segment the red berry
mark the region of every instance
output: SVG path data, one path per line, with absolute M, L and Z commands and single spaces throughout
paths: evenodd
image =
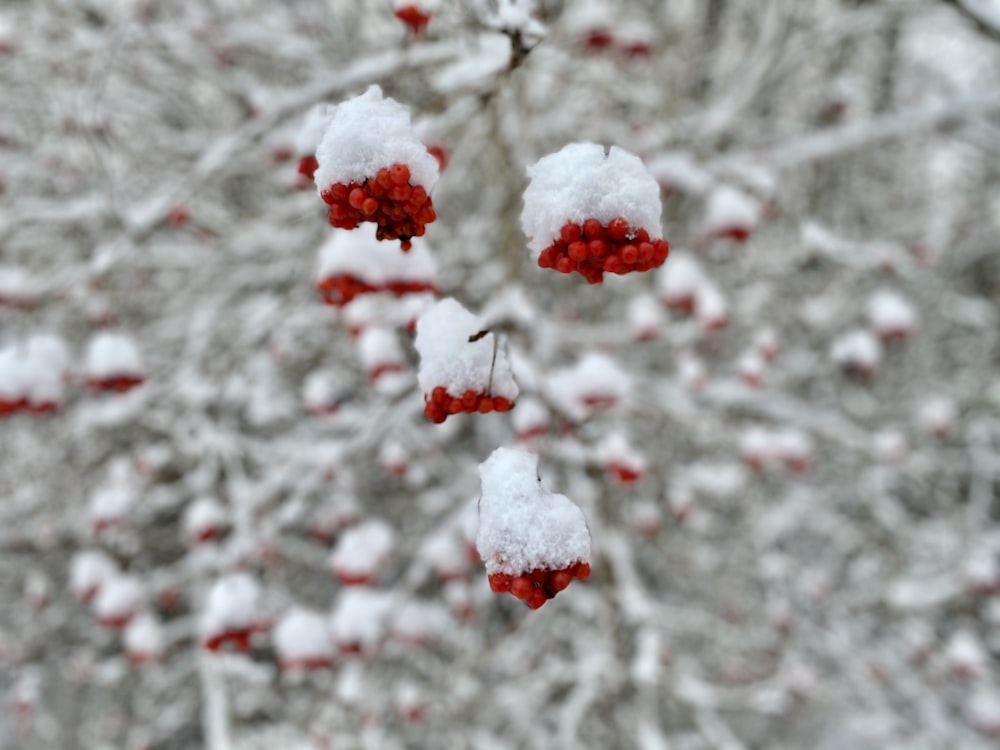
M 636 263 L 640 256 L 640 250 L 633 245 L 625 245 L 621 250 L 620 254 L 621 260 L 625 263 L 630 265 Z
M 543 250 L 538 259 L 538 265 L 543 268 L 555 268 L 558 257 L 557 251 L 554 246 L 551 246 Z
M 466 411 L 471 412 L 475 410 L 481 396 L 472 390 L 466 390 L 462 397 L 462 404 Z
M 636 231 L 635 238 L 638 243 L 649 242 L 649 236 L 647 230 L 643 228 L 641 228 Z
M 608 235 L 617 242 L 622 242 L 627 238 L 629 227 L 628 222 L 622 217 L 617 217 L 609 222 L 607 228 Z
M 351 207 L 357 209 L 361 209 L 368 196 L 362 188 L 358 187 L 353 189 L 348 196 L 348 202 Z
M 528 576 L 523 575 L 514 578 L 511 584 L 510 593 L 519 599 L 526 600 L 531 596 L 535 589 L 533 584 Z
M 620 258 L 617 254 L 613 254 L 605 258 L 602 267 L 604 271 L 617 274 L 621 273 L 624 267 Z
M 410 171 L 408 165 L 399 163 L 392 165 L 389 171 L 389 178 L 392 183 L 397 186 L 406 186 L 410 179 Z
M 565 257 L 558 259 L 556 264 L 556 268 L 560 273 L 568 274 L 577 269 L 576 263 L 572 259 Z
M 366 198 L 362 204 L 361 209 L 366 216 L 372 216 L 378 211 L 379 203 L 375 198 Z
M 588 246 L 584 242 L 578 241 L 570 244 L 569 245 L 566 252 L 569 258 L 578 262 L 586 260 L 588 256 Z
M 457 414 L 463 411 L 463 407 L 461 398 L 452 398 L 445 404 L 445 410 L 449 415 Z
M 545 587 L 546 593 L 550 593 L 550 598 L 555 596 L 559 592 L 567 588 L 574 577 L 568 570 L 560 570 L 552 573 Z
M 648 242 L 643 242 L 638 247 L 639 257 L 643 262 L 647 262 L 651 261 L 654 255 L 654 246 Z
M 513 579 L 512 575 L 501 573 L 495 573 L 488 576 L 488 580 L 492 591 L 496 593 L 505 593 L 510 591 Z
M 417 185 L 412 188 L 410 199 L 410 203 L 417 206 L 421 206 L 426 202 L 428 197 L 425 188 L 419 185 Z
M 431 421 L 436 424 L 440 424 L 444 422 L 447 416 L 447 414 L 443 408 L 437 403 L 428 403 L 425 407 L 425 416 Z
M 488 396 L 484 396 L 484 397 L 480 399 L 478 406 L 478 411 L 484 414 L 494 410 L 494 400 Z
M 596 259 L 600 259 L 604 257 L 608 250 L 608 245 L 603 240 L 596 239 L 589 242 L 588 247 L 588 253 L 591 258 Z
M 560 229 L 560 236 L 562 240 L 568 244 L 578 241 L 582 238 L 582 232 L 581 227 L 577 224 L 571 223 L 567 223 Z
M 591 571 L 589 563 L 581 562 L 575 566 L 575 575 L 580 580 L 585 580 L 589 578 Z
M 503 397 L 497 397 L 493 399 L 493 407 L 496 412 L 505 412 L 510 410 L 514 405 L 512 401 Z
M 437 386 L 432 390 L 431 399 L 434 403 L 443 404 L 449 398 L 445 387 L 441 386 Z
M 530 595 L 525 600 L 529 608 L 534 610 L 539 608 L 544 605 L 548 598 L 543 589 L 534 589 Z

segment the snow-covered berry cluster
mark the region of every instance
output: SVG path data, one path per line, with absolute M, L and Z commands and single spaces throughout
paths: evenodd
M 374 231 L 343 232 L 337 230 L 320 249 L 317 274 L 317 288 L 328 305 L 343 306 L 362 294 L 386 292 L 399 297 L 409 294 L 424 293 L 437 294 L 436 269 L 433 258 L 427 245 L 421 240 L 411 242 L 411 251 L 402 255 L 392 247 L 378 241 Z
M 500 593 L 509 592 L 535 610 L 569 585 L 574 578 L 584 580 L 590 576 L 590 535 L 584 515 L 580 508 L 564 495 L 553 493 L 543 486 L 537 474 L 538 456 L 529 452 L 516 449 L 498 448 L 479 468 L 483 490 L 479 503 L 480 523 L 476 541 L 478 551 L 485 564 L 491 590 Z
M 377 224 L 376 236 L 381 240 L 399 239 L 403 250 L 409 250 L 411 238 L 425 234 L 425 226 L 437 219 L 429 194 L 438 177 L 438 163 L 414 133 L 407 108 L 391 99 L 385 99 L 379 86 L 371 86 L 367 92 L 335 107 L 316 153 L 317 165 L 314 178 L 322 198 L 330 206 L 328 219 L 333 227 L 352 230 L 365 221 Z
M 414 37 L 421 37 L 432 16 L 430 12 L 420 0 L 393 0 L 393 11 L 395 16 L 409 27 Z
M 506 354 L 497 347 L 494 333 L 486 331 L 485 321 L 467 310 L 454 299 L 448 298 L 440 301 L 418 318 L 415 346 L 420 356 L 418 379 L 425 401 L 425 417 L 437 424 L 444 422 L 448 416 L 462 412 L 473 413 L 504 412 L 513 408 L 518 392 Z
M 573 143 L 543 158 L 527 170 L 530 182 L 524 194 L 525 205 L 521 217 L 522 228 L 528 238 L 528 246 L 540 267 L 554 269 L 566 274 L 578 272 L 591 283 L 601 283 L 604 273 L 624 274 L 636 271 L 647 271 L 663 264 L 670 251 L 660 229 L 661 208 L 658 185 L 637 156 L 617 147 L 606 153 L 603 146 L 595 143 Z

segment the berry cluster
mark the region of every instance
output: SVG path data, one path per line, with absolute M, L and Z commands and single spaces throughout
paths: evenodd
M 492 591 L 496 593 L 509 593 L 526 602 L 531 609 L 538 609 L 549 599 L 569 586 L 574 577 L 584 581 L 590 576 L 590 565 L 585 562 L 578 562 L 566 568 L 554 571 L 544 568 L 538 568 L 518 576 L 502 573 L 495 573 L 488 576 L 489 583 Z
M 495 397 L 467 389 L 461 396 L 454 397 L 448 394 L 446 388 L 439 386 L 434 388 L 430 396 L 425 396 L 426 405 L 424 412 L 426 417 L 435 424 L 441 424 L 451 415 L 463 412 L 470 413 L 507 412 L 515 406 L 514 402 L 504 397 Z
M 350 274 L 340 274 L 325 278 L 317 284 L 317 288 L 322 296 L 325 304 L 339 307 L 348 304 L 357 296 L 369 293 L 382 292 L 388 292 L 397 297 L 401 297 L 410 294 L 429 292 L 434 294 L 438 291 L 435 285 L 427 282 L 413 281 L 390 281 L 380 285 L 370 284 Z
M 124 374 L 120 375 L 99 378 L 88 378 L 86 381 L 87 386 L 94 390 L 122 393 L 126 392 L 140 385 L 145 381 L 145 377 L 138 375 L 131 375 Z
M 329 223 L 336 228 L 354 229 L 362 222 L 369 221 L 378 224 L 377 236 L 379 240 L 400 239 L 403 251 L 410 250 L 410 237 L 425 235 L 425 225 L 437 219 L 431 200 L 424 187 L 410 184 L 410 168 L 405 164 L 397 163 L 388 168 L 384 168 L 363 183 L 336 183 L 321 191 L 321 197 L 330 206 Z
M 431 15 L 424 11 L 414 4 L 410 4 L 398 8 L 394 11 L 394 15 L 409 26 L 414 36 L 418 37 L 422 35 L 424 29 L 428 24 L 431 19 Z
M 539 255 L 538 265 L 543 268 L 553 268 L 562 273 L 567 274 L 577 271 L 591 284 L 600 283 L 605 272 L 621 275 L 634 271 L 647 271 L 664 263 L 669 253 L 669 244 L 663 239 L 651 240 L 647 230 L 640 228 L 633 232 L 625 218 L 620 217 L 610 220 L 606 226 L 596 219 L 587 219 L 582 225 L 570 222 L 563 226 L 557 239 Z

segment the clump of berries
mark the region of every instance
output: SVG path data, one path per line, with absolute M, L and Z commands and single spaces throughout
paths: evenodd
M 315 172 L 318 167 L 318 161 L 314 155 L 308 155 L 300 157 L 297 169 L 298 174 L 306 178 L 311 181 L 314 177 Z
M 669 245 L 664 239 L 652 239 L 644 228 L 633 230 L 624 218 L 618 217 L 604 225 L 596 219 L 590 218 L 580 224 L 569 222 L 562 226 L 559 237 L 538 256 L 538 265 L 543 268 L 552 268 L 564 274 L 577 272 L 584 276 L 589 283 L 600 283 L 605 272 L 620 275 L 635 271 L 647 271 L 662 265 L 669 254 Z
M 429 282 L 415 281 L 392 281 L 379 285 L 372 284 L 362 280 L 350 274 L 342 274 L 321 279 L 317 284 L 317 288 L 323 298 L 324 304 L 340 307 L 345 305 L 352 301 L 355 297 L 366 294 L 380 292 L 387 292 L 397 297 L 402 297 L 410 294 L 427 293 L 437 294 L 438 290 L 435 284 Z
M 429 395 L 425 395 L 425 416 L 435 424 L 442 424 L 449 415 L 461 413 L 473 413 L 506 412 L 513 408 L 515 404 L 512 400 L 499 396 L 493 396 L 487 393 L 466 390 L 459 396 L 451 396 L 443 386 L 437 386 Z
M 335 183 L 321 191 L 321 197 L 329 206 L 329 221 L 332 226 L 344 229 L 354 229 L 363 222 L 373 222 L 378 225 L 377 236 L 379 240 L 400 240 L 402 249 L 406 251 L 411 248 L 410 238 L 424 235 L 426 225 L 434 221 L 436 216 L 430 197 L 423 186 L 410 184 L 410 169 L 406 164 L 396 163 L 390 167 L 379 170 L 377 174 L 361 183 Z
M 488 579 L 491 590 L 496 593 L 510 593 L 527 604 L 530 609 L 538 609 L 560 592 L 569 586 L 573 579 L 586 580 L 590 575 L 590 565 L 585 562 L 578 562 L 563 569 L 553 570 L 538 568 L 517 576 L 499 572 L 489 575 Z

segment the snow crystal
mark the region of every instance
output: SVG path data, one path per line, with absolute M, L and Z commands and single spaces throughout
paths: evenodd
M 538 456 L 518 449 L 498 448 L 479 468 L 482 484 L 482 493 L 479 503 L 480 524 L 476 544 L 488 574 L 501 573 L 517 575 L 539 568 L 554 570 L 564 569 L 578 562 L 589 562 L 591 551 L 590 533 L 583 512 L 566 496 L 551 492 L 542 485 L 537 473 Z
M 426 311 L 417 321 L 415 347 L 420 356 L 418 379 L 421 390 L 429 395 L 435 387 L 443 386 L 451 397 L 459 397 L 467 390 L 515 400 L 519 391 L 513 377 L 506 353 L 498 346 L 494 363 L 494 333 L 489 333 L 474 341 L 469 338 L 486 329 L 485 321 L 467 310 L 454 299 L 444 298 Z
M 330 564 L 337 575 L 351 577 L 368 577 L 374 574 L 375 570 L 384 563 L 392 551 L 395 539 L 395 532 L 386 522 L 378 519 L 370 519 L 352 528 L 345 530 L 339 539 L 330 557 Z
M 904 337 L 912 333 L 918 324 L 918 316 L 912 305 L 897 292 L 883 289 L 875 292 L 868 300 L 867 309 L 868 318 L 874 328 L 883 338 Z
M 376 237 L 377 227 L 373 224 L 366 224 L 355 230 L 334 230 L 332 235 L 320 249 L 316 277 L 320 282 L 328 278 L 344 275 L 351 276 L 372 286 L 380 287 L 390 282 L 419 282 L 435 285 L 437 272 L 433 256 L 425 239 L 418 237 L 411 238 L 411 250 L 403 254 L 395 244 L 379 241 Z
M 330 661 L 334 655 L 324 615 L 299 607 L 295 607 L 280 619 L 273 630 L 273 642 L 281 662 L 287 666 L 301 665 L 311 662 Z
M 361 183 L 382 169 L 400 163 L 408 165 L 411 175 L 410 184 L 421 185 L 430 193 L 439 176 L 438 162 L 416 136 L 412 127 L 408 108 L 392 99 L 383 98 L 381 87 L 373 85 L 363 94 L 334 107 L 329 123 L 316 152 L 318 167 L 315 174 L 315 182 L 320 192 L 337 183 Z
M 690 155 L 684 152 L 669 152 L 660 155 L 650 161 L 647 166 L 649 171 L 660 184 L 670 189 L 694 195 L 703 195 L 711 188 L 713 181 L 711 174 L 699 166 Z
M 94 336 L 88 347 L 85 363 L 85 371 L 88 378 L 98 380 L 124 376 L 142 376 L 144 371 L 138 349 L 132 339 L 124 335 L 110 332 L 101 332 Z
M 300 158 L 314 155 L 333 116 L 334 106 L 329 104 L 323 103 L 314 106 L 307 114 L 295 142 L 295 155 Z
M 100 550 L 83 550 L 74 555 L 71 562 L 69 577 L 71 591 L 76 598 L 82 600 L 88 599 L 96 594 L 104 582 L 118 574 L 119 570 L 117 565 L 107 554 Z
M 247 573 L 234 573 L 216 581 L 211 589 L 202 615 L 201 630 L 203 637 L 208 640 L 215 636 L 231 632 L 247 631 L 258 625 L 261 619 L 261 589 L 256 580 Z
M 369 651 L 375 647 L 384 634 L 386 618 L 394 605 L 394 598 L 391 593 L 364 588 L 354 587 L 343 589 L 328 622 L 330 633 L 337 646 L 343 650 L 358 649 L 363 652 Z
M 741 190 L 728 185 L 721 185 L 712 190 L 707 199 L 702 220 L 702 233 L 708 236 L 719 236 L 735 231 L 751 232 L 757 225 L 760 215 L 760 205 L 756 200 Z
M 164 648 L 164 636 L 161 624 L 152 614 L 143 612 L 130 620 L 123 633 L 123 642 L 126 653 L 133 659 L 142 661 L 158 659 L 162 655 Z
M 611 356 L 598 352 L 587 352 L 575 365 L 552 372 L 547 379 L 547 392 L 551 402 L 572 419 L 579 421 L 602 409 L 617 405 L 627 396 L 631 386 L 630 378 Z
M 624 217 L 632 229 L 645 228 L 652 239 L 662 238 L 660 192 L 659 186 L 638 157 L 616 146 L 606 153 L 603 145 L 585 142 L 569 144 L 559 151 L 544 157 L 527 170 L 530 182 L 524 193 L 524 206 L 521 216 L 521 224 L 534 259 L 558 237 L 561 229 L 568 222 L 581 224 L 588 218 L 596 219 L 605 225 L 616 217 Z

